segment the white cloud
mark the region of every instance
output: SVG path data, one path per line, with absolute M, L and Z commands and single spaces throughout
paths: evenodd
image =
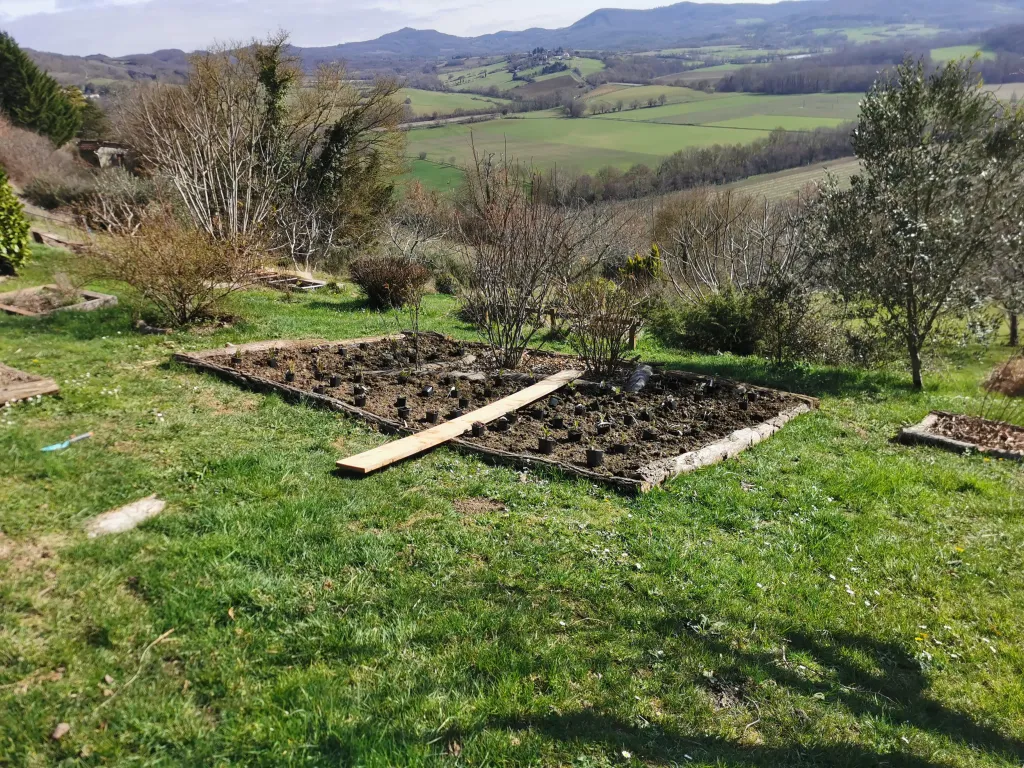
M 6 29 L 24 46 L 46 51 L 73 54 L 106 53 L 112 55 L 147 52 L 163 48 L 199 49 L 215 41 L 246 39 L 286 28 L 294 45 L 317 46 L 370 39 L 402 27 L 433 28 L 450 34 L 475 35 L 502 30 L 565 26 L 599 7 L 646 8 L 662 4 L 655 0 L 535 0 L 315 0 L 0 0 L 0 16 Z

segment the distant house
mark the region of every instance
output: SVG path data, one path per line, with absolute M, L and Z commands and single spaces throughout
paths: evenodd
M 102 141 L 81 140 L 78 144 L 78 149 L 82 158 L 94 166 L 103 168 L 124 166 L 130 148 L 125 145 L 114 142 Z

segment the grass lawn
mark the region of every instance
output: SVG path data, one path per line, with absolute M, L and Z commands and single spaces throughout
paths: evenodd
M 465 177 L 465 173 L 461 168 L 453 166 L 445 160 L 440 158 L 436 160 L 427 159 L 423 160 L 416 158 L 409 161 L 409 170 L 398 178 L 397 186 L 400 190 L 408 181 L 417 180 L 427 188 L 442 191 L 450 191 L 455 189 L 461 184 Z
M 432 91 L 410 88 L 402 88 L 395 97 L 400 101 L 404 102 L 407 98 L 411 100 L 411 107 L 416 116 L 423 116 L 436 114 L 440 117 L 451 115 L 457 110 L 474 111 L 489 109 L 498 109 L 510 103 L 506 100 L 469 94 Z
M 930 57 L 936 62 L 943 63 L 951 60 L 964 58 L 969 59 L 980 53 L 981 60 L 995 60 L 997 55 L 993 52 L 980 49 L 976 46 L 972 45 L 961 45 L 930 49 Z
M 92 314 L 65 313 L 48 320 L 0 317 L 0 361 L 58 379 L 63 395 L 2 411 L 0 422 L 0 765 L 162 765 L 909 766 L 1017 766 L 1024 756 L 1024 473 L 1018 465 L 893 444 L 895 431 L 935 408 L 960 410 L 977 402 L 977 381 L 1004 351 L 960 350 L 929 372 L 927 393 L 911 393 L 906 375 L 809 368 L 777 370 L 755 359 L 689 356 L 647 345 L 641 353 L 683 367 L 821 395 L 822 407 L 736 460 L 684 477 L 638 500 L 550 473 L 520 473 L 441 450 L 363 480 L 332 475 L 334 460 L 386 439 L 347 418 L 258 395 L 168 362 L 173 352 L 274 337 L 350 337 L 394 330 L 401 321 L 367 311 L 351 293 L 303 296 L 289 303 L 273 292 L 239 296 L 233 310 L 246 319 L 229 328 L 161 337 L 133 333 L 131 304 Z M 90 541 L 81 528 L 92 515 L 153 493 L 170 502 L 167 512 L 133 532 Z M 472 338 L 446 297 L 427 301 L 425 326 Z M 41 248 L 17 287 L 45 282 L 69 257 Z M 38 448 L 88 429 L 96 436 L 53 455 Z M 48 738 L 59 721 L 71 725 L 61 742 Z

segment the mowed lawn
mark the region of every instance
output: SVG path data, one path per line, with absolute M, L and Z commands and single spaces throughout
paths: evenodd
M 432 91 L 410 88 L 402 88 L 395 97 L 403 103 L 408 99 L 411 108 L 416 116 L 427 116 L 436 114 L 440 117 L 451 115 L 457 110 L 469 111 L 492 110 L 499 110 L 503 107 L 508 105 L 508 100 L 471 94 Z
M 65 313 L 50 320 L 0 317 L 0 360 L 59 380 L 63 394 L 2 411 L 0 434 L 0 763 L 12 765 L 487 766 L 873 766 L 1010 768 L 1024 760 L 1024 472 L 1019 465 L 894 444 L 896 431 L 933 410 L 978 407 L 978 382 L 1004 351 L 960 350 L 935 361 L 925 394 L 911 393 L 906 375 L 815 368 L 781 369 L 730 356 L 693 357 L 645 343 L 640 353 L 681 367 L 821 395 L 821 407 L 734 461 L 687 476 L 638 500 L 552 473 L 495 468 L 444 449 L 359 481 L 333 475 L 334 460 L 387 439 L 348 418 L 259 395 L 169 362 L 173 352 L 276 337 L 350 337 L 394 331 L 402 319 L 370 312 L 346 290 L 285 300 L 278 293 L 252 292 L 235 301 L 233 326 L 161 337 L 135 334 L 131 303 L 92 314 Z M 132 532 L 90 541 L 81 528 L 91 516 L 153 493 L 168 501 L 168 511 Z M 425 325 L 472 339 L 447 298 L 428 298 Z M 48 282 L 67 258 L 43 248 L 16 287 Z M 61 453 L 40 453 L 40 447 L 90 429 L 95 436 Z M 71 728 L 59 742 L 49 736 L 62 721 Z

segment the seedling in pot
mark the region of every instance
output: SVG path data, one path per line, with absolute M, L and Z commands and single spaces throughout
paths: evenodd
M 436 410 L 431 410 L 426 412 L 426 419 L 428 423 L 436 424 L 439 419 L 439 412 Z
M 353 376 L 352 381 L 356 383 L 362 383 L 364 379 L 363 373 L 357 370 Z
M 493 390 L 489 387 L 485 386 L 483 390 L 483 397 L 486 398 L 491 398 L 493 395 Z
M 356 395 L 354 398 L 354 404 L 359 408 L 365 407 L 367 399 L 365 394 L 360 395 Z
M 368 343 L 362 341 L 359 345 L 359 349 L 364 351 L 368 349 L 369 347 Z
M 586 414 L 587 410 L 586 406 L 581 403 L 577 403 L 574 408 L 574 416 L 582 416 Z
M 650 425 L 643 430 L 642 436 L 645 441 L 656 441 L 660 439 L 659 434 L 656 428 L 656 424 L 652 418 Z
M 600 449 L 587 449 L 586 454 L 586 464 L 588 468 L 597 468 L 603 465 L 604 459 L 604 451 Z
M 619 387 L 613 387 L 613 398 L 615 402 L 622 402 L 624 399 L 624 394 Z
M 561 403 L 561 399 L 556 396 L 551 396 L 548 401 L 548 406 L 553 409 L 558 407 Z
M 353 395 L 358 396 L 366 394 L 366 389 L 364 385 L 358 384 L 353 385 Z
M 607 435 L 610 431 L 613 423 L 606 421 L 600 421 L 597 426 L 597 433 L 602 436 Z
M 472 431 L 472 436 L 476 438 L 480 438 L 484 436 L 485 432 L 485 425 L 481 422 L 474 422 L 471 427 Z
M 409 379 L 409 375 L 407 371 L 404 370 L 399 373 L 397 377 L 397 381 L 399 385 L 404 385 L 408 383 Z
M 279 364 L 278 350 L 275 348 L 269 354 L 267 363 L 269 367 L 274 368 L 278 368 Z
M 747 393 L 748 402 L 755 403 L 759 400 L 759 393 L 756 391 L 751 391 Z
M 623 456 L 628 454 L 629 450 L 629 445 L 626 443 L 620 442 L 613 445 L 610 450 L 610 453 Z
M 321 384 L 314 386 L 313 390 L 315 394 L 324 395 L 326 391 L 326 386 Z
M 403 420 L 408 420 L 411 415 L 411 408 L 407 406 L 399 406 L 397 410 L 398 417 Z
M 662 405 L 663 409 L 669 411 L 676 410 L 677 406 L 677 402 L 676 398 L 669 396 L 664 401 Z
M 335 388 L 341 386 L 342 382 L 341 376 L 337 374 L 333 374 L 330 378 L 330 387 Z
M 636 422 L 636 417 L 631 413 L 627 412 L 623 417 L 623 424 L 628 427 L 633 426 Z
M 743 411 L 747 411 L 749 408 L 750 402 L 747 398 L 742 398 L 739 402 L 740 409 Z
M 339 345 L 337 348 L 337 355 L 342 358 L 345 358 L 347 354 L 346 347 Z
M 649 422 L 653 421 L 653 417 L 649 410 L 645 409 L 640 412 L 639 416 L 640 420 L 644 421 Z
M 467 397 L 459 397 L 459 408 L 464 410 L 470 406 L 470 399 Z
M 294 364 L 290 363 L 285 373 L 285 382 L 294 382 L 295 378 L 295 369 Z
M 518 421 L 518 415 L 515 411 L 506 413 L 504 417 L 510 425 L 515 425 Z
M 538 440 L 538 450 L 543 455 L 552 455 L 556 446 L 556 442 L 550 435 L 550 434 L 546 428 Z
M 531 412 L 531 416 L 535 419 L 539 421 L 546 419 L 548 414 L 547 410 L 541 407 L 535 407 Z
M 241 351 L 236 349 L 231 359 L 232 366 L 237 367 L 241 364 L 242 360 Z
M 326 372 L 324 367 L 322 363 L 318 357 L 314 363 L 314 375 L 317 380 L 323 380 L 326 376 Z
M 495 424 L 495 428 L 499 431 L 503 432 L 508 430 L 510 426 L 508 419 L 504 416 L 497 418 Z
M 449 412 L 449 419 L 454 419 L 462 417 L 466 412 L 460 408 L 456 408 Z
M 448 393 L 448 397 L 452 399 L 458 399 L 460 396 L 459 390 L 456 387 L 452 386 Z
M 583 432 L 577 419 L 568 432 L 568 437 L 569 441 L 574 443 L 581 442 L 583 438 Z
M 560 416 L 553 416 L 551 420 L 551 424 L 552 428 L 559 429 L 565 428 L 565 424 L 564 417 Z
M 421 391 L 421 397 L 427 398 L 432 396 L 434 393 L 434 387 L 430 385 L 425 385 Z

